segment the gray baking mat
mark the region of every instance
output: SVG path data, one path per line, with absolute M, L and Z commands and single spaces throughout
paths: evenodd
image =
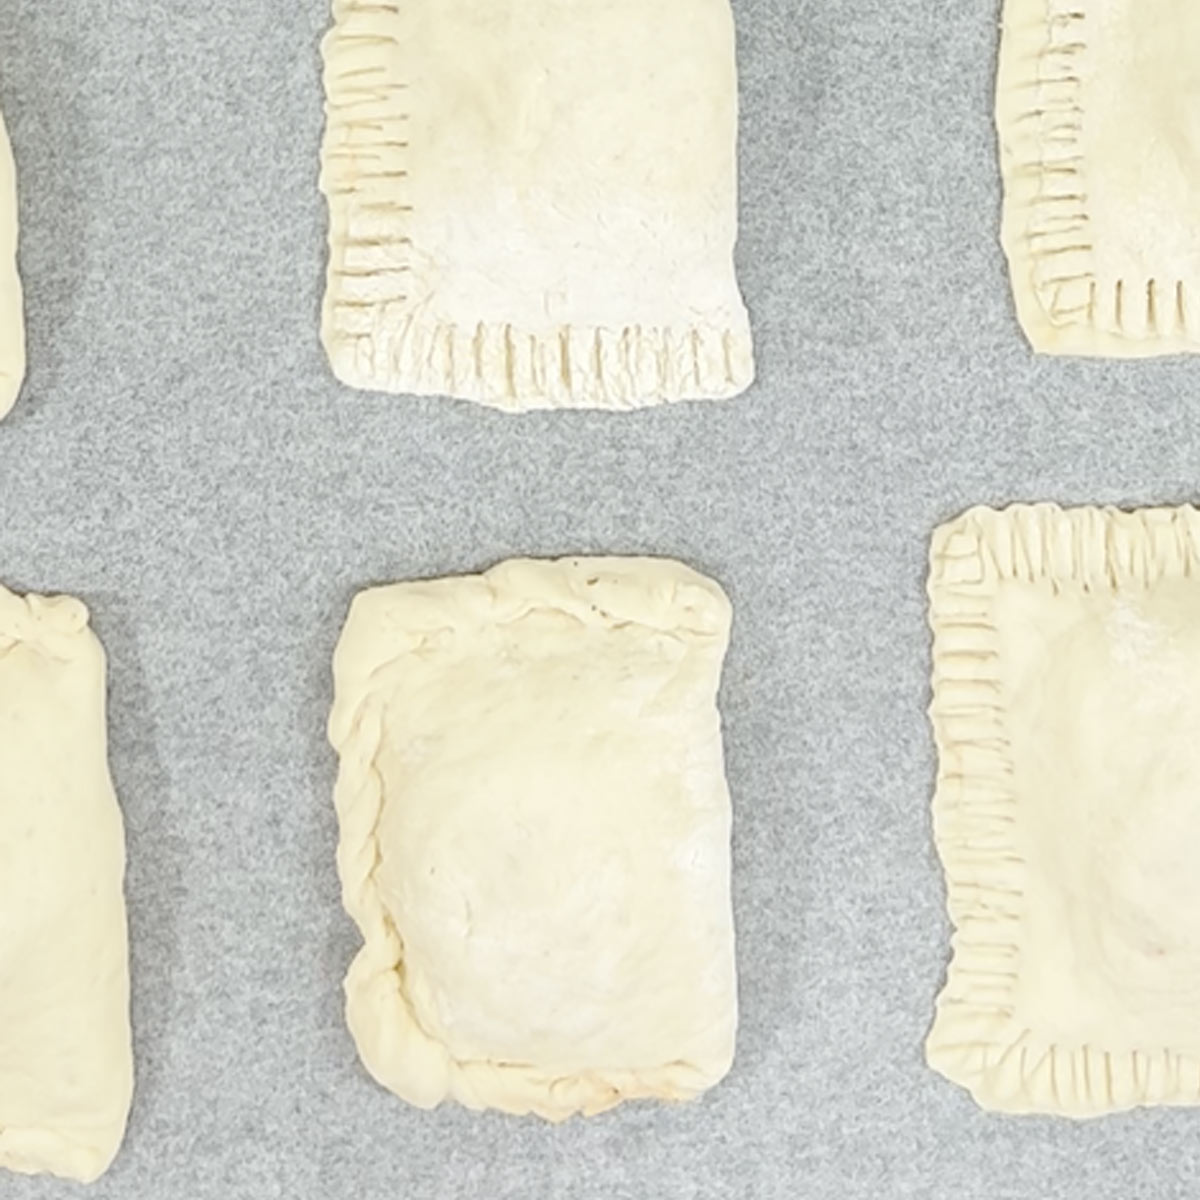
M 990 113 L 998 11 L 994 0 L 738 0 L 743 101 L 741 278 L 756 324 L 761 382 L 740 401 L 615 416 L 572 414 L 509 418 L 461 403 L 364 396 L 334 384 L 316 340 L 326 224 L 316 184 L 321 105 L 317 43 L 328 22 L 325 0 L 6 1 L 0 8 L 0 95 L 20 162 L 31 367 L 27 389 L 0 435 L 0 578 L 15 588 L 74 591 L 88 601 L 111 658 L 112 761 L 128 826 L 138 1089 L 126 1145 L 96 1200 L 474 1200 L 896 1200 L 1123 1200 L 1181 1195 L 1200 1158 L 1200 1114 L 1167 1110 L 1083 1124 L 988 1117 L 922 1065 L 921 1048 L 948 948 L 942 883 L 930 841 L 924 557 L 930 527 L 972 503 L 1030 499 L 1175 503 L 1194 496 L 1200 471 L 1200 364 L 1033 361 L 1014 322 L 996 232 L 999 198 Z M 722 580 L 736 602 L 736 630 L 723 693 L 733 794 L 742 1022 L 736 1066 L 726 1082 L 693 1108 L 634 1107 L 560 1127 L 449 1108 L 427 1115 L 390 1098 L 361 1071 L 340 1016 L 340 977 L 358 941 L 339 907 L 331 794 L 335 763 L 323 740 L 331 651 L 352 592 L 374 581 L 480 568 L 508 555 L 590 552 L 673 554 Z M 80 1194 L 62 1183 L 1 1178 L 0 1195 L 24 1200 Z

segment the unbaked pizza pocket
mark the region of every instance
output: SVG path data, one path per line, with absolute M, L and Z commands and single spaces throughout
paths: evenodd
M 665 401 L 732 396 L 748 387 L 754 372 L 749 320 L 735 278 L 737 92 L 732 15 L 727 0 L 588 0 L 567 4 L 554 0 L 339 0 L 325 47 L 327 114 L 322 179 L 330 210 L 330 255 L 322 334 L 335 373 L 352 386 L 404 393 L 448 395 L 511 410 L 551 407 L 632 408 Z
M 574 559 L 557 562 L 513 561 L 476 576 L 372 588 L 356 599 L 337 651 L 331 738 L 342 760 L 335 794 L 341 834 L 338 855 L 345 903 L 364 940 L 345 982 L 348 1021 L 366 1067 L 384 1085 L 413 1104 L 430 1107 L 446 1099 L 557 1120 L 639 1098 L 689 1100 L 717 1082 L 730 1067 L 736 1023 L 736 984 L 730 890 L 730 809 L 716 696 L 730 624 L 729 604 L 717 585 L 678 563 L 646 559 Z
M 973 510 L 936 532 L 931 553 L 930 598 L 934 643 L 932 716 L 940 758 L 933 820 L 955 932 L 948 976 L 927 1045 L 928 1062 L 990 1109 L 1084 1117 L 1150 1104 L 1200 1104 L 1200 760 L 1200 515 L 1194 508 L 1119 511 L 1040 506 Z
M 109 1166 L 122 1141 L 133 1085 L 126 920 L 123 890 L 125 855 L 122 820 L 108 771 L 104 655 L 81 602 L 68 598 L 17 597 L 0 586 L 0 1167 L 27 1174 L 46 1172 L 81 1181 L 93 1181 Z
M 1006 0 L 997 96 L 997 114 L 1005 188 L 1004 240 L 1020 322 L 1036 351 L 1128 358 L 1200 350 L 1200 67 L 1200 9 L 1184 0 Z

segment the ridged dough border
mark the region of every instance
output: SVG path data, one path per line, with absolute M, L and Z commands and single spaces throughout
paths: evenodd
M 1094 590 L 1143 589 L 1164 578 L 1200 576 L 1200 512 L 1190 507 L 1123 512 L 1112 508 L 1064 509 L 1042 504 L 999 511 L 978 507 L 936 530 L 932 539 L 928 588 L 933 645 L 931 720 L 939 758 L 933 809 L 934 833 L 946 876 L 949 914 L 954 928 L 951 963 L 925 1049 L 930 1066 L 970 1091 L 982 1106 L 999 1111 L 1091 1117 L 1142 1105 L 1200 1105 L 1200 1059 L 1163 1047 L 1119 1055 L 1094 1046 L 1056 1044 L 1020 1021 L 1014 1003 L 1020 970 L 1024 895 L 1022 851 L 1017 834 L 1019 817 L 1002 685 L 1000 635 L 993 616 L 997 588 L 1010 581 L 1073 582 Z

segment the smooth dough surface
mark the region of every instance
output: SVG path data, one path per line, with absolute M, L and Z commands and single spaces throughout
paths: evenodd
M 512 560 L 478 576 L 376 588 L 357 596 L 336 654 L 331 739 L 342 757 L 336 796 L 341 833 L 338 855 L 346 906 L 365 939 L 345 981 L 348 1021 L 365 1065 L 381 1084 L 415 1105 L 430 1107 L 444 1100 L 555 1119 L 598 1112 L 632 1098 L 691 1099 L 723 1077 L 732 1062 L 736 1022 L 736 985 L 730 891 L 730 810 L 716 697 L 732 614 L 718 585 L 677 563 L 660 559 Z
M 1200 8 L 1190 0 L 1005 0 L 1003 39 L 998 79 L 997 116 L 1006 193 L 1003 236 L 1020 320 L 1035 350 L 1052 353 L 1133 357 L 1200 350 Z
M 737 88 L 730 0 L 334 0 L 334 26 L 324 42 L 327 119 L 321 183 L 330 205 L 330 257 L 322 336 L 336 374 L 351 386 L 415 394 L 444 394 L 511 410 L 550 407 L 630 408 L 669 400 L 732 397 L 753 381 L 750 323 L 735 279 Z
M 122 823 L 107 764 L 105 659 L 82 604 L 70 598 L 18 597 L 0 587 L 0 1167 L 31 1174 L 47 1172 L 88 1183 L 104 1172 L 120 1147 L 131 1097 L 133 1072 L 130 1029 L 127 938 L 123 888 L 125 855 Z
M 955 931 L 952 962 L 927 1046 L 928 1062 L 990 1109 L 1087 1117 L 1148 1104 L 1200 1104 L 1200 704 L 1200 512 L 1192 508 L 1119 511 L 1038 506 L 972 511 L 937 531 L 932 544 L 930 590 L 934 636 L 933 721 L 941 761 L 933 812 Z
M 7 415 L 14 405 L 25 375 L 25 336 L 22 291 L 17 264 L 18 220 L 18 204 L 15 169 L 11 146 L 3 120 L 0 115 L 0 419 Z

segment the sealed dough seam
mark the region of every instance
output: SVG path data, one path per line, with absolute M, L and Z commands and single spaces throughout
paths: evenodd
M 620 327 L 560 325 L 551 330 L 526 330 L 509 323 L 481 322 L 465 326 L 429 318 L 411 296 L 413 251 L 408 152 L 411 120 L 401 99 L 411 86 L 402 73 L 407 28 L 404 0 L 333 0 L 334 25 L 323 41 L 327 120 L 320 182 L 330 209 L 329 259 L 321 336 L 337 378 L 351 386 L 386 391 L 402 390 L 418 395 L 451 395 L 509 410 L 582 407 L 630 409 L 661 402 L 730 398 L 749 388 L 754 378 L 753 345 L 748 325 L 720 328 L 702 321 L 676 327 L 633 324 Z
M 1096 296 L 1082 141 L 1082 59 L 1085 52 L 1086 17 L 1078 0 L 1006 0 L 1002 55 L 997 85 L 997 115 L 1005 188 L 1004 241 L 1010 257 L 1023 324 L 1055 328 L 1091 324 Z
M 1024 1025 L 1014 1013 L 1024 907 L 1024 866 L 1017 839 L 1018 809 L 1002 687 L 1000 637 L 993 618 L 993 598 L 1004 581 L 1075 583 L 1096 592 L 1150 586 L 1162 578 L 1200 575 L 1200 512 L 1192 508 L 1142 510 L 1136 513 L 1090 508 L 1064 511 L 1052 505 L 1017 506 L 1003 513 L 979 507 L 937 530 L 932 541 L 929 578 L 930 622 L 934 634 L 932 722 L 940 765 L 932 808 L 936 841 L 946 874 L 949 912 L 955 930 L 947 979 L 926 1045 L 929 1065 L 998 1108 L 1014 1111 L 1055 1111 L 1077 1117 L 1150 1104 L 1200 1103 L 1200 1059 L 1165 1049 L 1115 1054 L 1095 1046 L 1057 1044 Z
M 1094 309 L 1096 287 L 1084 165 L 1081 68 L 1085 51 L 1086 17 L 1076 0 L 1048 0 L 1046 43 L 1038 59 L 1037 110 L 1030 116 L 1036 121 L 1039 156 L 1039 190 L 1037 203 L 1029 208 L 1028 236 L 1036 254 L 1034 281 L 1044 309 L 1056 325 L 1090 320 Z

